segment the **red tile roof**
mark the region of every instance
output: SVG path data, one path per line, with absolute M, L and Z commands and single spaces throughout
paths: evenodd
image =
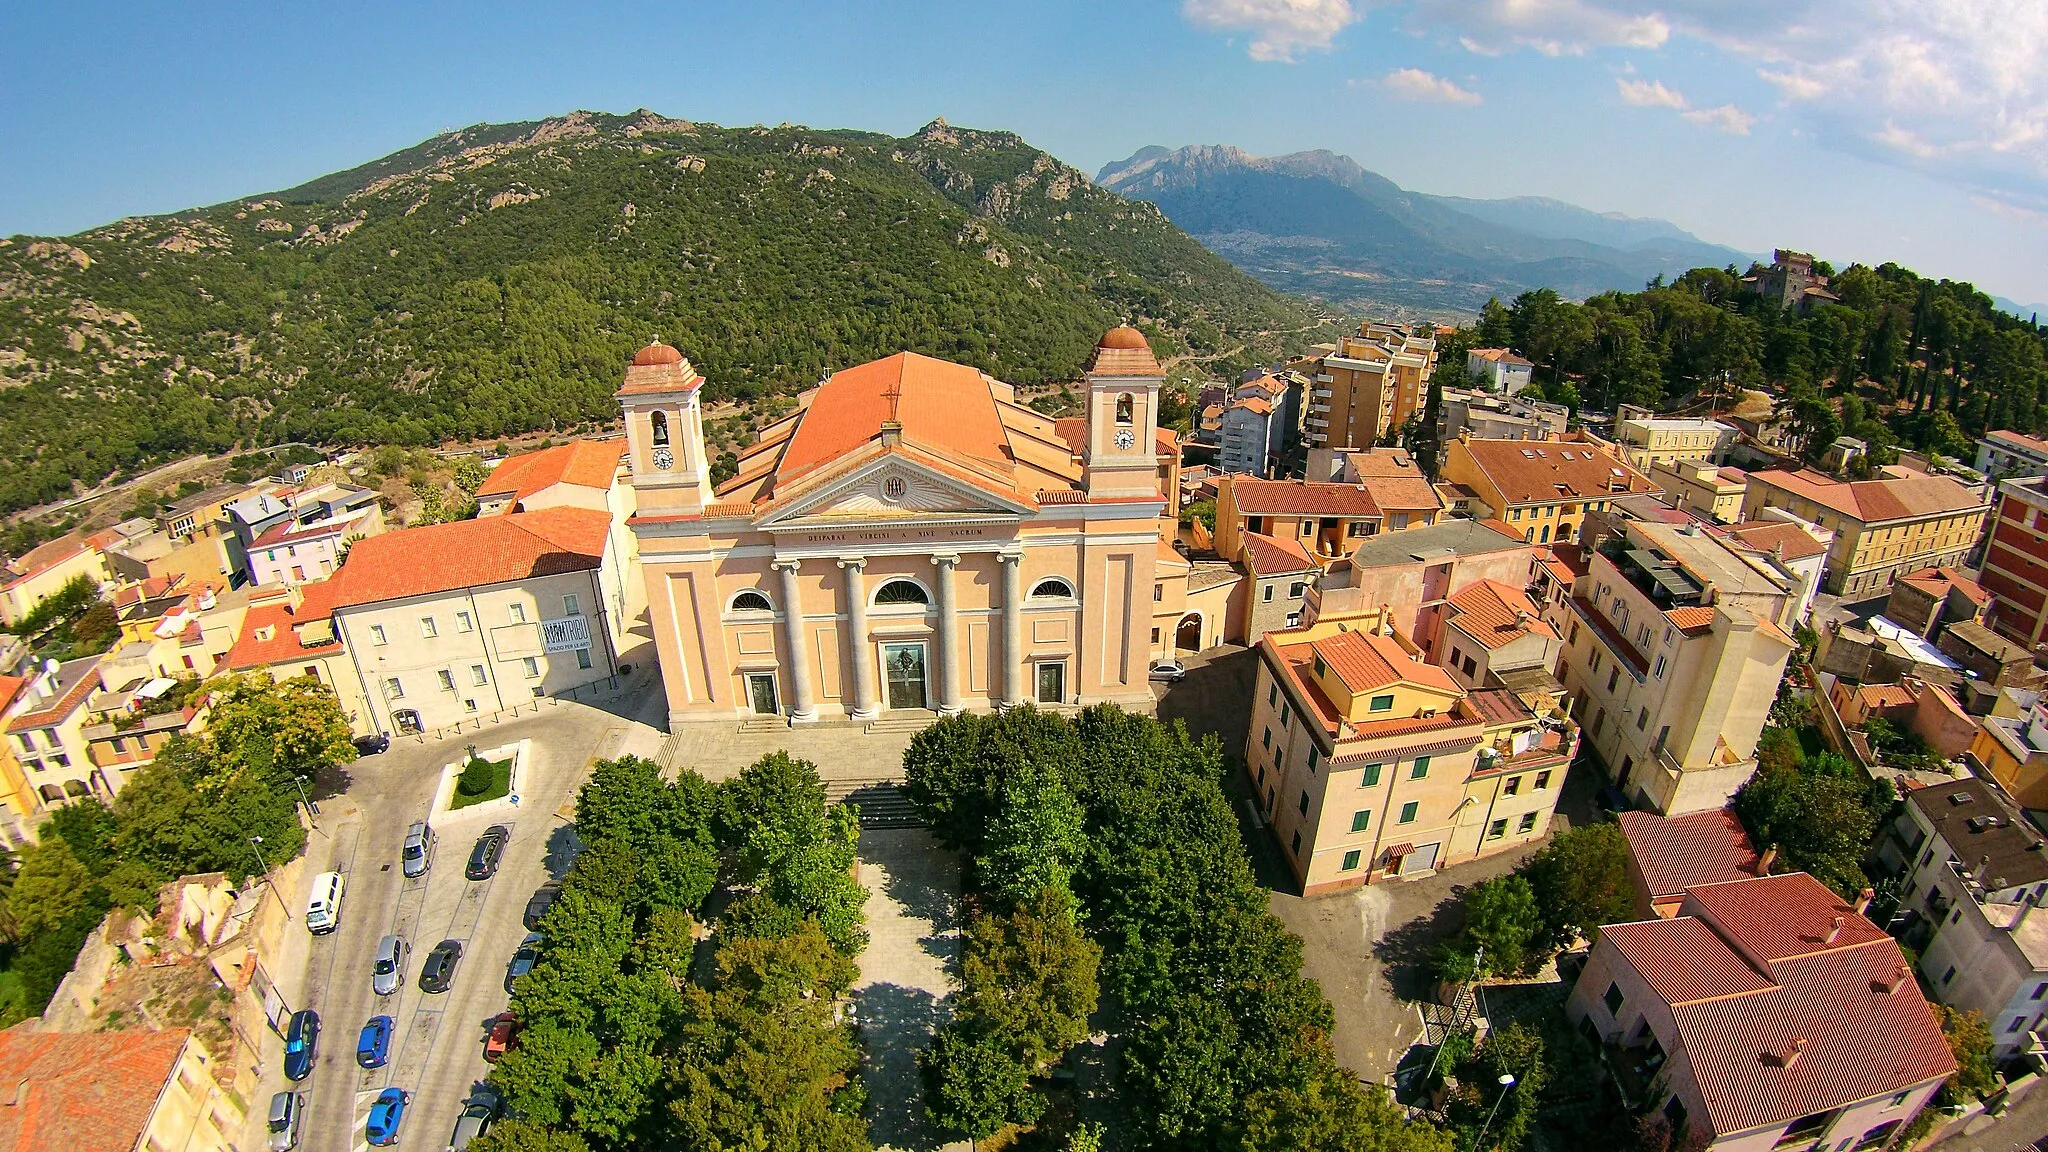
M 1535 635 L 1554 639 L 1558 638 L 1555 629 L 1541 618 L 1537 607 L 1522 590 L 1491 579 L 1482 579 L 1469 585 L 1448 599 L 1459 611 L 1451 621 L 1490 651 L 1527 635 Z
M 1940 1028 L 1905 967 L 1904 957 L 1893 940 L 1807 874 L 1797 873 L 1690 887 L 1677 919 L 1604 927 L 1602 934 L 1671 1006 L 1677 1039 L 1671 1067 L 1696 1083 L 1713 1134 L 1723 1136 L 1769 1126 L 1940 1080 L 1956 1067 Z
M 965 457 L 1008 474 L 1011 467 L 1007 439 L 988 380 L 976 368 L 906 352 L 838 371 L 816 389 L 777 465 L 778 478 L 785 481 L 836 459 L 880 437 L 885 421 L 900 424 L 902 438 L 940 454 Z
M 1296 573 L 1313 570 L 1319 567 L 1315 559 L 1292 538 L 1247 532 L 1243 534 L 1243 549 L 1245 562 L 1255 575 L 1275 575 Z
M 0 1106 L 0 1150 L 7 1152 L 129 1152 L 138 1145 L 162 1091 L 174 1073 L 188 1030 L 63 1033 L 27 1032 L 19 1025 L 0 1032 L 0 1081 L 10 1085 L 9 1106 Z
M 1398 683 L 1405 682 L 1463 695 L 1456 683 L 1442 668 L 1416 660 L 1389 636 L 1345 631 L 1311 642 L 1312 651 L 1325 660 L 1352 694 L 1360 694 Z
M 624 439 L 601 441 L 578 440 L 539 451 L 513 456 L 502 461 L 475 493 L 479 498 L 509 495 L 516 501 L 523 500 L 557 483 L 602 490 L 611 488 L 627 445 Z
M 1657 490 L 1648 478 L 1628 464 L 1583 442 L 1573 442 L 1469 439 L 1462 442 L 1476 464 L 1511 506 L 1612 498 L 1627 493 L 1647 493 Z
M 1825 554 L 1828 547 L 1798 525 L 1787 522 L 1759 522 L 1731 528 L 1727 532 L 1740 542 L 1758 551 L 1770 553 L 1782 546 L 1785 560 L 1798 560 Z
M 1812 470 L 1790 471 L 1774 470 L 1751 473 L 1751 480 L 1797 495 L 1859 522 L 1867 524 L 1976 509 L 1985 503 L 1968 489 L 1946 477 L 1927 475 L 1845 482 Z
M 1668 819 L 1650 812 L 1630 811 L 1619 815 L 1620 828 L 1653 900 L 1678 896 L 1691 886 L 1753 877 L 1760 857 L 1733 811 L 1723 808 Z
M 1231 485 L 1238 512 L 1248 515 L 1284 515 L 1380 517 L 1381 509 L 1368 486 L 1294 480 L 1265 480 L 1234 475 L 1223 482 Z
M 336 586 L 333 604 L 337 608 L 595 568 L 600 565 L 610 526 L 610 516 L 601 510 L 557 507 L 530 512 L 411 528 L 369 537 L 356 543 L 343 567 L 327 582 Z

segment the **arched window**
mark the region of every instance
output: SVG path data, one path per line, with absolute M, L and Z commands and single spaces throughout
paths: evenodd
M 666 412 L 656 411 L 651 414 L 650 424 L 651 430 L 651 442 L 653 446 L 661 447 L 670 445 L 668 421 Z
M 1133 411 L 1134 405 L 1133 396 L 1129 393 L 1123 393 L 1117 398 L 1115 421 L 1118 425 L 1129 425 L 1133 423 Z
M 728 610 L 734 612 L 773 612 L 773 606 L 769 598 L 759 590 L 745 590 L 734 596 L 729 605 Z
M 882 584 L 875 594 L 874 601 L 875 605 L 928 605 L 930 601 L 929 596 L 923 587 L 913 581 L 906 579 L 894 579 Z
M 1073 599 L 1075 594 L 1071 585 L 1062 578 L 1047 578 L 1038 582 L 1029 593 L 1032 599 Z

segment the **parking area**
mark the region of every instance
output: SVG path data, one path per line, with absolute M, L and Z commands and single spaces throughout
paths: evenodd
M 352 1152 L 364 1145 L 363 1124 L 372 1097 L 389 1085 L 413 1093 L 400 1132 L 401 1147 L 442 1147 L 470 1090 L 488 1071 L 481 1051 L 488 1020 L 506 1008 L 505 970 L 526 931 L 521 920 L 529 896 L 546 881 L 565 872 L 573 855 L 573 796 L 592 760 L 630 753 L 652 756 L 661 741 L 659 732 L 596 709 L 565 703 L 477 734 L 424 744 L 400 740 L 385 753 L 348 764 L 341 794 L 321 802 L 321 818 L 299 873 L 301 887 L 322 869 L 342 872 L 347 882 L 338 931 L 309 939 L 303 929 L 305 891 L 289 893 L 293 941 L 277 973 L 289 1008 L 312 1008 L 321 1015 L 322 1031 L 314 1073 L 296 1089 L 309 1095 L 303 1147 L 311 1152 Z M 398 863 L 407 825 L 426 818 L 443 765 L 464 756 L 466 743 L 500 744 L 531 740 L 529 782 L 512 812 L 447 814 L 433 821 L 438 842 L 431 869 L 422 878 L 406 879 Z M 396 994 L 379 998 L 370 984 L 379 939 L 395 932 L 411 944 L 404 980 Z M 481 882 L 464 879 L 464 863 L 476 838 L 492 823 L 509 824 L 512 833 L 496 875 Z M 390 1057 L 382 1069 L 362 1070 L 354 1059 L 358 1031 L 376 1014 L 394 1017 Z M 417 983 L 427 953 L 445 938 L 464 945 L 449 992 L 427 995 Z M 271 1060 L 252 1111 L 248 1148 L 264 1146 L 259 1133 L 270 1094 L 285 1087 L 280 1060 Z

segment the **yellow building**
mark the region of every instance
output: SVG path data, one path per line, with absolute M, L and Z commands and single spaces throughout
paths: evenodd
M 654 343 L 637 354 L 620 391 L 637 507 L 633 519 L 671 724 L 781 715 L 798 724 L 824 718 L 926 717 L 1014 703 L 1153 705 L 1147 665 L 1176 635 L 1159 621 L 1193 568 L 1160 561 L 1178 526 L 1166 518 L 1156 414 L 1163 375 L 1142 332 L 1122 327 L 1105 334 L 1086 371 L 1084 433 L 1078 452 L 1052 420 L 1017 402 L 1013 387 L 966 366 L 905 352 L 833 373 L 741 456 L 737 474 L 713 491 L 702 432 L 701 379 L 678 350 Z
M 1955 480 L 1894 467 L 1885 478 L 1865 481 L 1841 481 L 1820 472 L 1771 470 L 1750 473 L 1743 505 L 1743 519 L 1758 519 L 1764 507 L 1779 508 L 1835 532 L 1825 570 L 1823 590 L 1840 596 L 1876 592 L 1889 586 L 1894 576 L 1924 568 L 1964 565 L 1982 530 L 1991 504 Z
M 1663 490 L 1674 507 L 1722 524 L 1732 524 L 1741 519 L 1743 498 L 1747 490 L 1747 474 L 1740 469 L 1719 466 L 1707 461 L 1687 459 L 1671 462 L 1660 462 L 1650 468 L 1651 480 Z
M 0 1109 L 0 1148 L 62 1150 L 66 1152 L 232 1152 L 240 1146 L 247 1115 L 237 1096 L 216 1082 L 213 1055 L 189 1029 L 64 1033 L 32 1031 L 36 1020 L 0 1031 L 0 1074 L 10 1086 L 11 1105 Z
M 1298 365 L 1311 379 L 1304 415 L 1304 440 L 1311 449 L 1369 448 L 1377 444 L 1390 427 L 1397 428 L 1422 409 L 1437 356 L 1434 328 L 1365 323 L 1357 335 L 1346 335 L 1335 345 L 1321 345 Z
M 1261 642 L 1245 761 L 1263 816 L 1271 823 L 1305 896 L 1391 877 L 1416 878 L 1446 866 L 1518 847 L 1545 835 L 1577 738 L 1570 721 L 1537 718 L 1513 693 L 1500 689 L 1463 690 L 1443 668 L 1424 662 L 1395 636 L 1322 625 L 1265 634 Z
M 1612 499 L 1631 494 L 1648 494 L 1655 487 L 1647 476 L 1606 450 L 1606 445 L 1587 439 L 1549 441 L 1485 440 L 1463 435 L 1447 444 L 1440 480 L 1468 493 L 1469 512 L 1477 518 L 1500 520 L 1535 544 L 1577 540 L 1585 513 L 1603 510 Z

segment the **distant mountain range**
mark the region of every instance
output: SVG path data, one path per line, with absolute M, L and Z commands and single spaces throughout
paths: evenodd
M 1231 146 L 1194 146 L 1173 150 L 1153 145 L 1099 171 L 1095 181 L 1104 188 L 1156 204 L 1176 225 L 1251 274 L 1283 291 L 1313 295 L 1352 310 L 1441 317 L 1473 314 L 1487 299 L 1547 286 L 1574 298 L 1609 290 L 1637 290 L 1659 274 L 1670 278 L 1696 266 L 1747 266 L 1754 255 L 1703 241 L 1667 221 L 1598 213 L 1556 200 L 1527 197 L 1499 200 L 1441 197 L 1406 190 L 1341 155 L 1323 150 L 1260 158 Z

